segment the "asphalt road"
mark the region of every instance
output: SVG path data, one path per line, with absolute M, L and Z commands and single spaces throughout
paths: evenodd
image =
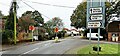
M 19 56 L 23 56 L 27 54 L 61 54 L 61 55 L 65 53 L 65 52 L 74 48 L 81 47 L 86 46 L 84 45 L 89 45 L 89 40 L 83 39 L 78 38 L 80 37 L 76 37 L 72 38 L 74 37 L 70 37 L 66 39 L 61 39 L 60 41 L 62 42 L 57 43 L 56 44 L 54 40 L 45 41 L 38 43 L 30 45 L 24 46 L 19 47 L 21 48 L 14 48 L 10 50 L 4 51 L 3 54 L 3 56 L 6 56 L 4 54 L 17 54 Z M 95 43 L 97 43 L 97 41 L 92 42 Z

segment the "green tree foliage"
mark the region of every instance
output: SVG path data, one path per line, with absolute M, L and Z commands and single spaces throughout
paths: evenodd
M 63 28 L 63 24 L 62 20 L 58 17 L 55 17 L 51 20 L 47 21 L 46 26 L 47 27 L 52 29 L 56 27 L 59 27 L 57 28 L 61 29 Z
M 1 40 L 5 40 L 9 42 L 10 40 L 10 43 L 12 39 L 13 40 L 14 27 L 14 20 L 13 7 L 12 8 L 11 6 L 10 11 L 8 16 L 4 16 L 2 17 L 6 19 L 5 24 L 5 31 L 4 29 L 2 33 L 2 37 L 3 39 Z M 17 16 L 16 18 L 16 22 L 18 22 Z
M 37 22 L 43 24 L 44 22 L 44 20 L 41 15 L 38 11 L 34 11 L 32 14 L 32 18 Z
M 0 19 L 4 16 L 0 10 Z
M 64 28 L 63 27 L 63 22 L 62 21 L 59 17 L 55 17 L 45 23 L 44 26 L 44 27 L 47 31 L 45 32 L 48 32 L 51 37 L 55 35 L 54 29 L 56 26 L 60 29 Z
M 84 27 L 86 27 L 86 18 L 87 12 L 86 14 L 87 10 L 87 2 L 82 2 L 84 3 L 80 3 L 75 10 L 74 10 L 72 15 L 70 19 L 71 21 L 71 26 L 73 26 L 77 28 Z M 106 19 L 104 20 L 107 20 L 109 16 L 108 15 L 112 12 L 108 9 L 112 6 L 111 5 L 109 2 L 105 2 L 106 9 L 105 13 L 106 11 L 106 17 L 105 15 Z M 106 23 L 107 23 L 107 22 L 106 21 Z
M 23 16 L 18 20 L 19 28 L 19 30 L 22 30 L 20 31 L 25 30 L 26 32 L 30 29 L 29 28 L 30 25 L 35 25 L 35 21 L 29 17 L 31 17 L 30 13 L 29 15 Z
M 107 25 L 108 21 L 107 21 L 109 18 L 110 13 L 111 15 L 111 8 L 110 10 L 111 5 L 110 2 L 105 2 L 105 14 L 106 12 L 105 17 L 105 27 Z
M 44 20 L 39 12 L 37 11 L 31 12 L 33 11 L 26 11 L 26 12 L 22 14 L 21 18 L 19 19 L 19 23 L 18 23 L 21 29 L 22 30 L 23 30 L 27 31 L 29 26 L 31 25 L 35 26 L 39 26 L 39 24 L 43 24 L 44 22 Z
M 70 19 L 72 23 L 71 22 L 71 26 L 73 26 L 77 28 L 81 27 L 85 27 L 86 25 L 85 21 L 86 23 L 86 13 L 87 5 L 86 7 L 87 3 L 88 2 L 82 2 L 84 3 L 80 3 L 80 6 L 79 4 L 75 10 L 74 10 L 72 15 Z
M 115 6 L 114 10 L 119 16 L 120 14 L 120 2 L 119 0 Z

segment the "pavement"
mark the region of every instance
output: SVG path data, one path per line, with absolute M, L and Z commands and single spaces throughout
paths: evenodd
M 40 42 L 43 42 L 41 41 L 36 41 L 32 42 L 25 42 L 17 43 L 15 46 L 14 44 L 12 45 L 8 44 L 10 45 L 4 44 L 5 45 L 0 45 L 0 52 L 3 51 L 9 50 L 15 48 L 19 48 L 21 46 L 25 46 L 33 44 Z

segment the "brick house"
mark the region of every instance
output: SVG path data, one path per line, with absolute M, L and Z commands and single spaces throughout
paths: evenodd
M 117 41 L 120 41 L 120 21 L 114 21 L 110 23 L 109 23 L 106 29 L 108 33 L 108 41 L 115 41 L 119 40 Z M 114 39 L 115 37 L 115 40 Z M 117 39 L 117 40 L 116 40 L 116 39 Z

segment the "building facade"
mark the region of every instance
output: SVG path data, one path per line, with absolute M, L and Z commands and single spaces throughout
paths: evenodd
M 110 23 L 109 23 L 107 27 L 108 37 L 108 41 L 116 41 L 116 42 L 120 41 L 120 21 L 114 21 Z

